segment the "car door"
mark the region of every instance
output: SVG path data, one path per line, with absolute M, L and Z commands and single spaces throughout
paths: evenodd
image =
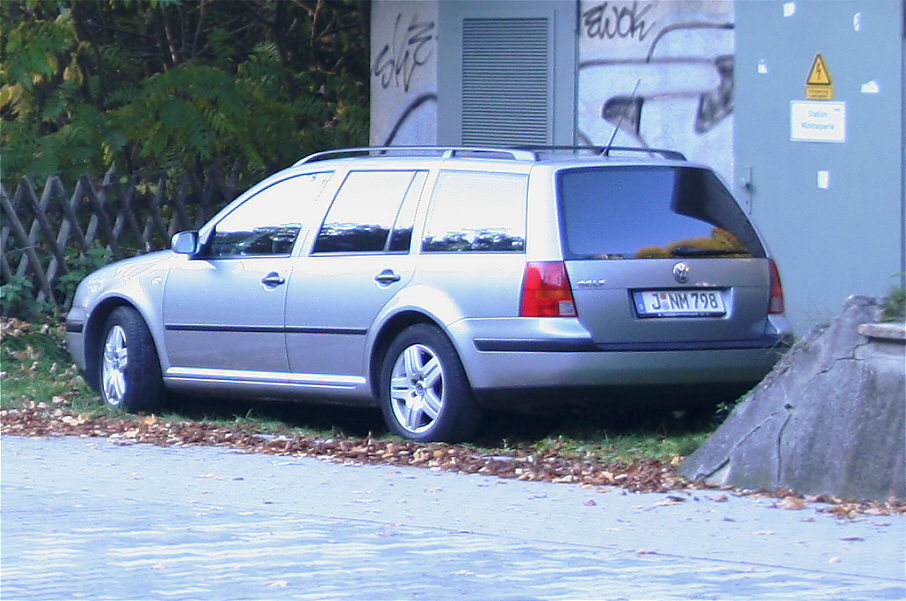
M 274 181 L 237 206 L 214 225 L 201 252 L 171 270 L 165 286 L 163 309 L 166 342 L 171 368 L 167 374 L 185 377 L 263 378 L 288 370 L 285 342 L 284 317 L 285 298 L 294 265 L 293 251 L 305 221 L 330 173 L 322 172 L 295 175 Z
M 413 226 L 420 193 L 427 176 L 427 171 L 407 170 L 362 170 L 348 173 L 333 200 L 308 256 L 299 262 L 288 287 L 286 316 L 288 356 L 291 370 L 297 374 L 305 374 L 320 385 L 346 387 L 364 384 L 363 368 L 366 337 L 375 316 L 412 277 L 414 267 L 410 249 Z

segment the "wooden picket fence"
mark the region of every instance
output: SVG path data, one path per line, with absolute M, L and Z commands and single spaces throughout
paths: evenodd
M 40 195 L 29 178 L 21 178 L 12 197 L 0 184 L 3 220 L 0 229 L 0 284 L 28 282 L 26 287 L 36 303 L 48 303 L 65 309 L 71 300 L 72 286 L 60 287 L 61 279 L 71 272 L 85 269 L 86 260 L 92 253 L 115 260 L 168 247 L 171 236 L 181 230 L 197 228 L 234 197 L 237 191 L 237 176 L 212 168 L 201 178 L 185 176 L 178 180 L 170 180 L 163 173 L 150 174 L 136 173 L 122 178 L 112 169 L 101 177 L 81 174 L 71 190 L 67 190 L 59 176 L 49 177 Z M 5 314 L 7 307 L 0 306 Z

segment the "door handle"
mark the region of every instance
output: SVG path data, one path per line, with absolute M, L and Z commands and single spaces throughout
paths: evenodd
M 388 285 L 400 281 L 401 276 L 394 273 L 392 269 L 385 269 L 373 278 L 379 283 L 383 285 Z
M 261 279 L 261 283 L 268 287 L 275 287 L 281 285 L 285 283 L 285 278 L 281 277 L 277 272 L 271 272 Z

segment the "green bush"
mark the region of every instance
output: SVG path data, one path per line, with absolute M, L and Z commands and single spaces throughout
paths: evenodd
M 368 3 L 353 0 L 206 2 L 184 0 L 7 0 L 0 2 L 0 57 L 0 177 L 7 188 L 25 174 L 39 180 L 59 172 L 64 178 L 83 171 L 101 173 L 114 163 L 121 172 L 165 169 L 172 175 L 197 175 L 213 165 L 228 171 L 238 168 L 240 185 L 246 186 L 307 153 L 329 147 L 367 144 L 369 121 L 369 72 Z
M 34 310 L 34 287 L 31 281 L 27 277 L 21 276 L 14 276 L 9 282 L 0 286 L 0 314 L 7 316 L 14 316 L 26 318 L 31 317 Z
M 895 322 L 906 321 L 906 289 L 902 286 L 894 286 L 885 298 L 882 315 L 882 321 L 889 322 Z M 899 273 L 896 277 L 903 277 Z

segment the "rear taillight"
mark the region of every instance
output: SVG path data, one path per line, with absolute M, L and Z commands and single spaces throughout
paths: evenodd
M 769 262 L 770 278 L 770 291 L 769 314 L 780 314 L 785 312 L 785 306 L 783 292 L 778 269 L 774 260 L 770 258 Z
M 576 308 L 564 262 L 531 262 L 526 265 L 523 280 L 520 307 L 520 317 L 576 317 Z

